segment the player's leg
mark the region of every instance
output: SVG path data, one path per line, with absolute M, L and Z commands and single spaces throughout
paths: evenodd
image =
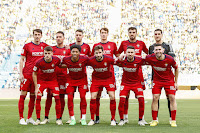
M 129 123 L 128 118 L 128 114 L 129 100 L 130 92 L 129 92 L 125 100 L 124 109 L 124 121 L 125 123 Z
M 97 95 L 96 102 L 96 117 L 95 124 L 99 124 L 100 122 L 99 111 L 100 113 L 100 100 L 103 89 L 103 87 L 100 87 L 100 88 Z
M 61 107 L 61 118 L 62 120 L 63 111 L 64 113 L 65 103 L 65 99 L 66 89 L 65 85 L 67 81 L 65 77 L 64 78 L 60 78 L 56 81 L 58 81 L 59 89 L 60 91 L 59 92 Z
M 82 116 L 81 117 L 81 124 L 83 125 L 87 125 L 86 120 L 86 114 L 87 104 L 86 97 L 86 93 L 88 90 L 88 89 L 87 85 L 82 85 L 78 87 L 80 95 L 80 108 Z
M 155 126 L 159 123 L 157 122 L 158 108 L 158 101 L 160 97 L 160 94 L 153 94 L 153 98 L 151 107 L 152 111 L 152 118 L 153 120 L 151 124 L 149 125 L 151 126 Z
M 91 85 L 91 90 L 90 88 L 91 94 L 90 107 L 91 121 L 87 124 L 90 126 L 95 124 L 94 119 L 94 118 L 96 111 L 96 100 L 98 92 L 98 88 L 95 88 L 95 86 Z
M 171 125 L 171 113 L 170 102 L 169 97 L 170 96 L 166 95 L 168 104 L 168 108 L 170 119 L 169 117 L 169 122 Z
M 21 90 L 20 97 L 18 104 L 18 107 L 20 119 L 19 124 L 23 125 L 27 125 L 27 123 L 25 122 L 23 114 L 24 110 L 24 103 L 27 93 L 27 91 L 25 91 Z

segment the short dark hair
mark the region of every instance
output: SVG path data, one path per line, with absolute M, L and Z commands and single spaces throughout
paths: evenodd
M 59 34 L 59 33 L 63 35 L 64 37 L 64 32 L 63 31 L 59 31 L 55 34 Z
M 81 52 L 81 46 L 76 44 L 75 44 L 71 46 L 70 47 L 71 52 L 72 50 L 72 49 L 76 48 L 80 51 L 78 52 Z
M 132 30 L 136 30 L 136 34 L 137 32 L 137 28 L 135 27 L 130 27 L 129 26 L 128 31 Z
M 81 32 L 83 35 L 83 30 L 82 29 L 78 29 L 74 32 Z
M 154 48 L 158 46 L 164 47 L 163 46 L 162 44 L 161 44 L 154 44 Z
M 46 51 L 53 51 L 53 48 L 50 46 L 48 46 L 43 49 Z
M 135 50 L 134 46 L 128 46 L 127 49 L 134 49 Z
M 34 32 L 37 32 L 42 34 L 42 30 L 40 29 L 34 29 L 33 32 L 34 35 Z
M 161 29 L 157 29 L 153 32 L 160 31 L 161 33 L 162 35 L 162 30 Z
M 103 52 L 103 46 L 101 45 L 97 45 L 96 47 L 95 45 L 94 51 L 101 49 L 102 49 Z
M 107 31 L 107 33 L 109 33 L 109 29 L 107 28 L 101 28 L 100 30 L 100 34 L 102 30 Z

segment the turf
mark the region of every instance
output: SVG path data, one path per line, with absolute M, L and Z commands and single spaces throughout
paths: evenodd
M 169 122 L 169 115 L 167 107 L 167 100 L 160 100 L 159 121 L 159 125 L 156 127 L 151 127 L 148 125 L 144 127 L 140 127 L 137 123 L 138 119 L 138 107 L 137 100 L 130 100 L 129 111 L 129 123 L 123 126 L 124 127 L 118 126 L 110 126 L 110 117 L 109 104 L 109 100 L 105 99 L 101 99 L 100 116 L 100 123 L 93 126 L 82 126 L 78 123 L 80 115 L 79 106 L 79 101 L 78 99 L 74 101 L 75 105 L 75 115 L 77 123 L 75 126 L 70 126 L 66 124 L 58 127 L 55 123 L 55 116 L 54 101 L 50 113 L 50 123 L 46 125 L 42 125 L 36 126 L 31 125 L 23 126 L 18 124 L 19 120 L 18 111 L 18 100 L 14 100 L 2 99 L 0 102 L 0 119 L 1 117 L 0 126 L 0 133 L 25 133 L 39 132 L 44 133 L 48 132 L 59 133 L 65 132 L 70 133 L 80 133 L 78 132 L 87 133 L 108 133 L 112 132 L 117 133 L 124 133 L 122 132 L 130 133 L 128 132 L 135 133 L 145 132 L 154 133 L 158 132 L 163 133 L 169 133 L 167 132 L 176 133 L 200 133 L 200 100 L 177 100 L 178 107 L 177 114 L 177 123 L 178 127 L 174 128 L 170 127 Z M 150 123 L 151 120 L 151 100 L 146 100 L 145 109 L 145 120 Z M 67 108 L 65 108 L 63 119 L 64 124 L 69 117 Z M 25 103 L 24 115 L 26 119 L 27 114 L 28 98 Z M 41 119 L 45 118 L 44 117 L 44 99 L 42 102 Z M 90 118 L 89 105 L 89 101 L 88 99 L 87 118 L 87 122 L 89 122 Z M 116 113 L 116 120 L 119 121 L 119 115 L 117 110 Z M 36 118 L 34 110 L 33 116 L 34 120 Z M 118 106 L 118 101 L 117 104 Z

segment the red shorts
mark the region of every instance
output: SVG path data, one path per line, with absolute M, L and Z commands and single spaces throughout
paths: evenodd
M 174 82 L 169 82 L 163 83 L 165 82 L 161 83 L 163 82 L 153 82 L 152 94 L 161 94 L 162 87 L 164 87 L 166 94 L 167 95 L 171 94 L 175 95 L 176 91 L 175 87 Z
M 24 78 L 23 82 L 21 82 L 20 88 L 20 92 L 21 90 L 26 91 L 32 93 L 36 92 L 35 91 L 35 88 L 34 83 L 32 77 L 32 75 L 31 74 L 27 75 L 29 74 L 24 74 Z
M 105 87 L 107 91 L 115 91 L 115 85 L 112 81 L 112 83 L 108 83 L 104 84 L 106 83 L 102 84 L 96 84 L 92 83 L 91 85 L 90 92 L 97 92 L 101 90 L 101 88 L 102 90 L 104 86 Z
M 139 96 L 143 96 L 143 92 L 142 85 L 140 84 L 135 84 L 130 86 L 121 84 L 120 89 L 120 96 L 127 96 L 131 89 L 133 92 L 134 92 L 136 97 Z
M 38 84 L 39 90 L 42 94 L 45 89 L 49 89 L 51 93 L 55 94 L 59 94 L 59 90 L 58 83 L 57 81 L 38 81 Z
M 74 93 L 76 90 L 78 86 L 78 89 L 79 93 L 85 93 L 89 91 L 87 85 L 85 84 L 86 85 L 72 86 L 67 83 L 66 84 L 66 94 L 70 94 L 68 93 L 74 94 Z

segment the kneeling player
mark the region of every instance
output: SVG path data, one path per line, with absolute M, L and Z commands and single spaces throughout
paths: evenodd
M 145 126 L 146 122 L 143 118 L 144 112 L 144 106 L 145 108 L 143 92 L 141 81 L 138 72 L 139 74 L 139 68 L 140 70 L 142 63 L 143 65 L 143 61 L 141 57 L 137 57 L 133 55 L 135 55 L 135 48 L 132 46 L 128 46 L 126 52 L 126 56 L 125 60 L 121 61 L 117 61 L 117 65 L 121 67 L 123 67 L 123 73 L 121 86 L 120 93 L 120 100 L 118 108 L 120 117 L 120 123 L 117 125 L 121 125 L 121 126 L 125 124 L 124 119 L 124 107 L 126 100 L 127 95 L 129 94 L 130 90 L 134 91 L 136 97 L 137 97 L 139 104 L 139 119 L 138 124 L 141 126 Z
M 95 124 L 94 120 L 94 116 L 96 112 L 96 100 L 99 89 L 103 88 L 104 87 L 106 88 L 110 98 L 110 102 L 111 120 L 111 125 L 115 126 L 116 125 L 115 116 L 116 109 L 115 92 L 115 84 L 112 78 L 111 66 L 114 64 L 114 61 L 112 57 L 105 55 L 103 55 L 103 48 L 101 45 L 97 45 L 94 49 L 94 55 L 96 56 L 91 57 L 88 63 L 88 65 L 92 66 L 94 70 L 92 74 L 92 82 L 90 90 L 91 92 L 90 110 L 91 114 L 91 121 L 87 124 L 89 125 L 93 125 Z
M 60 62 L 60 59 L 57 57 L 53 57 L 53 51 L 52 47 L 48 46 L 44 49 L 44 58 L 39 59 L 33 69 L 33 80 L 35 85 L 36 101 L 36 110 L 37 120 L 34 125 L 39 125 L 40 123 L 40 116 L 41 106 L 40 104 L 42 95 L 44 90 L 47 88 L 51 90 L 55 99 L 56 105 L 56 117 L 57 119 L 55 124 L 62 125 L 62 120 L 60 119 L 61 115 L 60 116 L 61 111 L 61 107 L 59 93 L 59 89 L 57 81 L 57 76 L 55 70 L 56 67 L 59 66 Z M 41 80 L 37 81 L 37 73 L 40 69 L 41 70 L 40 79 Z
M 164 49 L 162 45 L 163 44 L 155 44 L 154 47 L 154 52 L 155 54 L 148 55 L 145 60 L 147 65 L 148 64 L 151 65 L 154 72 L 153 79 L 153 86 L 152 91 L 153 95 L 152 108 L 152 116 L 153 120 L 150 125 L 151 126 L 156 126 L 158 123 L 157 119 L 158 109 L 158 101 L 160 97 L 162 87 L 163 88 L 164 88 L 166 93 L 168 96 L 170 101 L 171 117 L 172 121 L 171 122 L 171 126 L 173 127 L 177 127 L 176 122 L 176 113 L 177 107 L 175 97 L 176 90 L 178 89 L 177 80 L 178 82 L 178 67 L 175 61 L 171 56 L 164 54 Z M 174 75 L 172 71 L 172 66 L 175 70 L 175 76 Z

